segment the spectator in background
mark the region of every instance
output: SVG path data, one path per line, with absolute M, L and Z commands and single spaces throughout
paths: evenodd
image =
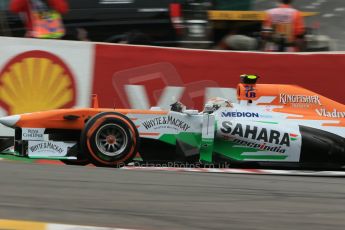
M 127 44 L 142 45 L 152 45 L 152 42 L 150 37 L 146 34 L 136 30 L 132 30 L 124 34 L 116 35 L 112 36 L 104 42 L 115 43 Z
M 234 30 L 235 31 L 232 31 L 224 37 L 223 38 L 217 45 L 214 49 L 227 50 L 247 51 L 253 51 L 258 50 L 258 43 L 256 39 L 245 35 L 239 34 Z
M 303 17 L 301 12 L 295 9 L 291 6 L 292 0 L 280 0 L 281 4 L 279 7 L 268 10 L 267 13 L 266 19 L 263 24 L 263 28 L 262 35 L 264 41 L 263 46 L 263 50 L 270 51 L 300 51 L 303 46 L 303 38 L 305 31 L 304 22 Z
M 36 11 L 46 16 L 48 11 L 53 10 L 59 13 L 63 14 L 68 11 L 68 4 L 66 0 L 11 0 L 9 6 L 9 10 L 14 13 L 23 13 L 26 27 L 27 30 L 26 37 L 38 37 L 36 32 L 35 22 L 36 18 L 34 17 Z M 56 21 L 53 22 L 56 28 L 49 28 L 49 30 L 54 29 L 60 29 L 56 27 L 62 26 L 61 31 L 58 31 L 60 35 L 55 35 L 58 37 L 52 37 L 54 36 L 49 37 L 49 34 L 47 38 L 57 38 L 63 36 L 64 32 L 63 25 L 58 25 L 63 23 L 60 19 L 60 23 Z M 54 18 L 60 17 L 60 14 L 55 13 Z

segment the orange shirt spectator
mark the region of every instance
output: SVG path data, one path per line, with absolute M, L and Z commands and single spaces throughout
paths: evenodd
M 293 43 L 297 39 L 303 36 L 305 32 L 304 20 L 301 12 L 291 6 L 292 0 L 281 0 L 282 4 L 279 7 L 268 10 L 266 19 L 263 24 L 263 30 L 271 30 L 275 33 L 285 36 L 287 43 Z
M 30 5 L 32 1 L 42 1 L 42 2 L 47 4 L 48 6 L 62 14 L 66 13 L 68 11 L 69 7 L 67 1 L 65 0 L 11 0 L 9 6 L 9 10 L 14 13 L 24 13 L 25 19 L 26 28 L 29 34 L 32 29 L 31 9 Z

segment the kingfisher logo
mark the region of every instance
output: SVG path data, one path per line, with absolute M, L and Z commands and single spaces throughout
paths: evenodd
M 51 53 L 36 50 L 23 53 L 15 57 L 7 63 L 0 73 L 0 105 L 7 110 L 8 114 L 18 114 L 30 112 L 63 108 L 69 108 L 74 106 L 76 102 L 76 87 L 73 74 L 69 68 L 61 58 Z
M 259 113 L 251 112 L 240 112 L 237 111 L 233 112 L 222 112 L 221 116 L 224 117 L 238 117 L 255 118 L 259 118 Z
M 279 97 L 279 102 L 282 104 L 294 103 L 297 104 L 311 104 L 322 105 L 320 98 L 318 95 L 294 95 L 280 94 Z
M 299 138 L 297 134 L 287 133 L 283 133 L 279 131 L 271 129 L 269 131 L 267 128 L 254 126 L 250 125 L 246 125 L 244 126 L 240 123 L 233 125 L 233 123 L 225 120 L 222 124 L 221 132 L 226 135 L 230 135 L 235 138 L 237 137 L 249 139 L 256 141 L 260 143 L 261 142 L 283 146 L 290 147 L 291 141 L 295 141 Z

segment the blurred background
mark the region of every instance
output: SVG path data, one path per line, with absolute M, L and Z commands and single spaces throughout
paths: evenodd
M 67 32 L 63 39 L 118 43 L 138 44 L 192 48 L 234 50 L 263 50 L 262 43 L 262 23 L 264 19 L 263 12 L 278 5 L 279 0 L 138 0 L 68 0 L 69 8 L 68 13 L 63 15 L 64 22 Z M 340 51 L 345 50 L 345 33 L 343 29 L 345 22 L 345 2 L 341 0 L 295 0 L 292 5 L 297 9 L 303 12 L 306 28 L 303 38 L 303 46 L 299 51 Z M 14 14 L 9 11 L 9 0 L 0 0 L 0 36 L 8 36 L 23 37 L 25 33 L 24 19 L 21 14 Z

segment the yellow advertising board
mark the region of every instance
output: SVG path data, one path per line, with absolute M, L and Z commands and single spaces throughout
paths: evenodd
M 266 12 L 264 11 L 210 11 L 208 12 L 209 16 L 209 20 L 232 20 L 237 21 L 263 21 L 265 18 Z M 313 16 L 319 14 L 316 12 L 302 12 L 302 15 L 305 17 Z

